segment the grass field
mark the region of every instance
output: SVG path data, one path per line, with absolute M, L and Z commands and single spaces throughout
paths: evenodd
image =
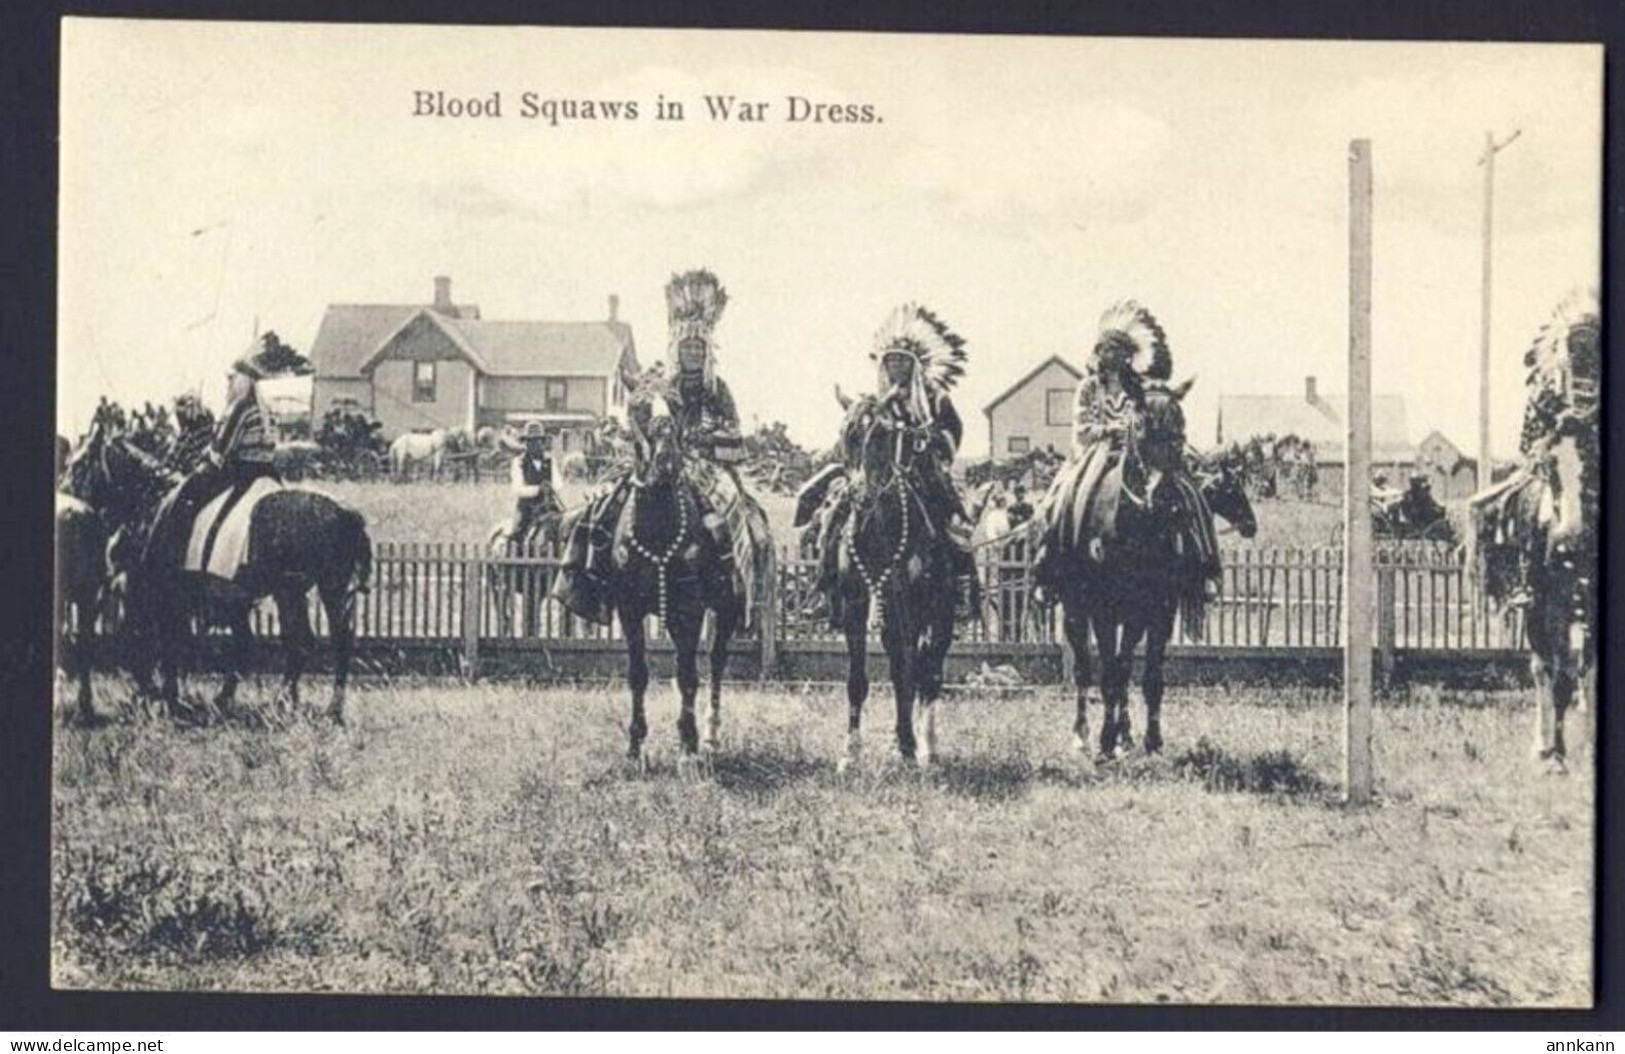
M 498 483 L 460 484 L 325 481 L 314 485 L 362 511 L 374 540 L 432 542 L 483 541 L 492 525 L 512 513 L 512 497 L 506 485 Z M 1243 543 L 1236 534 L 1221 535 L 1221 544 L 1228 546 L 1248 544 L 1259 548 L 1327 546 L 1342 512 L 1338 506 L 1272 500 L 1259 502 L 1256 509 L 1260 532 L 1250 543 Z M 781 546 L 794 543 L 792 495 L 757 494 L 769 516 L 774 534 Z M 567 485 L 565 500 L 572 504 L 581 499 L 582 488 Z
M 347 730 L 299 721 L 270 729 L 243 719 L 190 731 L 128 714 L 97 730 L 60 729 L 55 742 L 53 975 L 61 987 L 672 996 L 1581 1006 L 1590 1004 L 1593 786 L 1589 743 L 1575 750 L 1572 776 L 1544 777 L 1528 757 L 1528 701 L 1504 695 L 1419 695 L 1377 710 L 1378 805 L 1355 811 L 1337 805 L 1340 711 L 1328 693 L 1170 692 L 1163 756 L 1122 760 L 1088 780 L 1067 753 L 1070 703 L 1057 693 L 999 700 L 962 696 L 942 704 L 943 765 L 923 775 L 888 764 L 890 700 L 876 699 L 868 710 L 868 762 L 855 776 L 836 775 L 846 704 L 833 695 L 738 689 L 725 698 L 723 749 L 708 779 L 677 771 L 671 688 L 658 681 L 650 705 L 652 763 L 646 771 L 625 768 L 622 692 L 395 682 L 360 686 Z M 252 707 L 270 688 L 247 685 Z

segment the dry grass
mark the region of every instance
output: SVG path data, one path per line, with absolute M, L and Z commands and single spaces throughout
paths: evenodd
M 484 542 L 493 524 L 510 517 L 515 502 L 506 483 L 411 483 L 323 481 L 307 485 L 320 489 L 359 510 L 367 520 L 369 532 L 374 541 L 451 542 Z M 796 535 L 791 526 L 794 496 L 757 494 L 769 516 L 774 535 L 781 545 L 793 543 Z M 571 507 L 583 499 L 586 488 L 566 483 L 563 498 Z
M 846 706 L 832 695 L 736 689 L 725 700 L 725 745 L 709 780 L 676 771 L 673 695 L 659 682 L 651 707 L 653 762 L 647 772 L 623 767 L 623 693 L 397 682 L 360 687 L 347 731 L 301 722 L 270 731 L 242 722 L 189 731 L 127 715 L 98 730 L 62 729 L 55 742 L 55 978 L 59 987 L 908 999 L 1576 1005 L 1590 1003 L 1593 780 L 1586 748 L 1568 778 L 1543 777 L 1529 759 L 1527 703 L 1507 696 L 1417 696 L 1377 712 L 1381 805 L 1352 812 L 1335 803 L 1341 724 L 1332 695 L 1174 692 L 1167 703 L 1165 756 L 1121 762 L 1088 781 L 1067 753 L 1070 704 L 1058 694 L 945 703 L 942 768 L 924 777 L 885 763 L 892 707 L 878 698 L 868 711 L 869 762 L 855 777 L 835 775 Z

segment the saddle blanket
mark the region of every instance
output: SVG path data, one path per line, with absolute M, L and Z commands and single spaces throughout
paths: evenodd
M 203 572 L 229 580 L 233 579 L 247 561 L 249 551 L 250 529 L 254 508 L 266 495 L 283 489 L 281 484 L 272 479 L 262 477 L 253 480 L 237 501 L 226 508 L 237 488 L 229 488 L 206 504 L 195 519 L 188 543 L 184 567 L 186 571 Z

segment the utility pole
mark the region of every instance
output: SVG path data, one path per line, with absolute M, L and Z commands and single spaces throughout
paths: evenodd
M 1482 239 L 1482 265 L 1478 459 L 1476 477 L 1476 490 L 1488 486 L 1492 479 L 1489 442 L 1490 344 L 1492 272 L 1493 194 L 1495 155 L 1513 143 L 1522 132 L 1518 129 L 1505 139 L 1497 143 L 1492 132 L 1486 131 L 1485 148 L 1478 161 L 1484 172 Z
M 1345 519 L 1343 565 L 1345 602 L 1343 606 L 1344 780 L 1345 801 L 1352 805 L 1366 805 L 1372 798 L 1372 727 L 1374 579 L 1370 496 L 1371 432 L 1371 353 L 1373 182 L 1371 143 L 1367 138 L 1350 141 L 1348 155 L 1349 201 L 1349 314 L 1344 513 Z

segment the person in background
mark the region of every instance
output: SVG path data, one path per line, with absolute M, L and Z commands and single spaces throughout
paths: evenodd
M 1013 498 L 1007 510 L 1011 528 L 1018 528 L 1030 521 L 1033 515 L 1033 507 L 1027 499 L 1025 488 L 1020 484 L 1014 486 Z
M 550 450 L 549 438 L 541 421 L 531 420 L 526 423 L 521 433 L 521 448 L 511 462 L 510 481 L 515 500 L 515 508 L 507 536 L 511 547 L 523 547 L 540 521 L 547 516 L 561 511 L 559 467 Z

